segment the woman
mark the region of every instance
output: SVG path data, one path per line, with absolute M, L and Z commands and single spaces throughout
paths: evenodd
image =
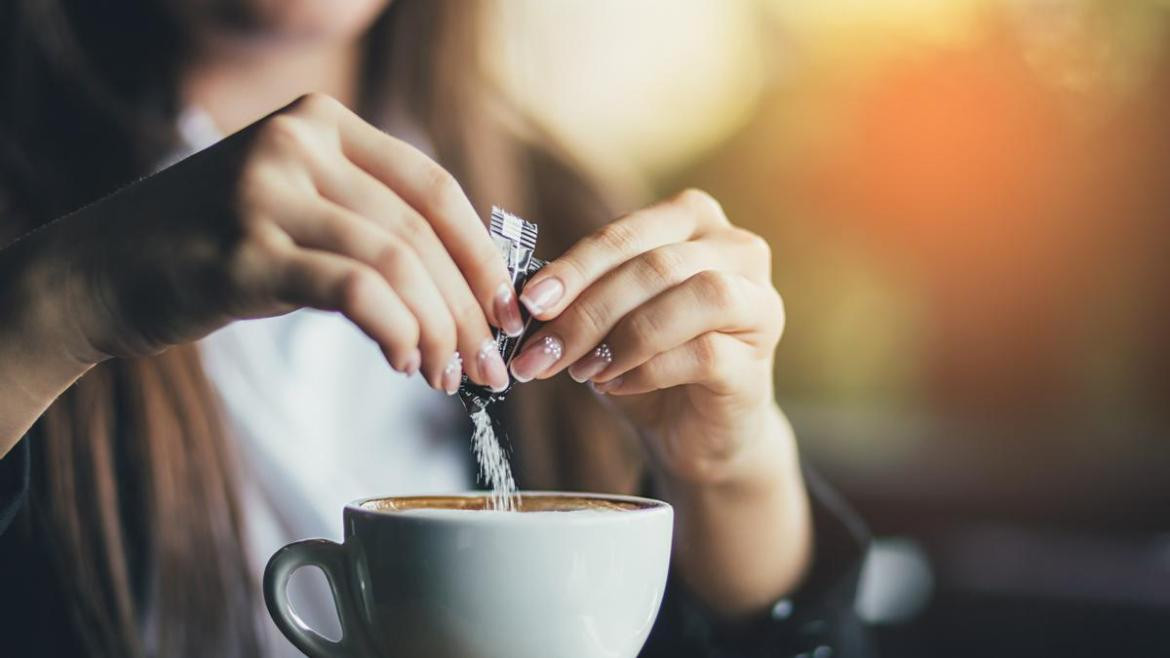
M 335 330 L 340 317 L 357 325 L 395 370 L 450 394 L 463 370 L 477 383 L 499 388 L 509 381 L 503 362 L 483 347 L 492 326 L 515 332 L 521 302 L 546 324 L 511 365 L 519 386 L 509 409 L 522 487 L 634 492 L 646 487 L 676 505 L 673 581 L 646 655 L 848 653 L 856 538 L 824 508 L 824 496 L 807 497 L 791 430 L 772 398 L 772 356 L 783 323 L 765 244 L 730 223 L 714 200 L 693 190 L 611 221 L 610 203 L 534 126 L 509 109 L 478 70 L 478 5 L 420 0 L 274 3 L 238 0 L 103 3 L 30 1 L 4 4 L 0 157 L 0 227 L 11 244 L 0 252 L 0 601 L 4 655 L 253 655 L 288 650 L 256 623 L 255 563 L 306 528 L 295 519 L 353 479 L 369 494 L 389 486 L 467 487 L 461 444 L 406 431 L 421 413 L 455 418 L 459 405 L 382 374 L 361 339 Z M 516 297 L 479 218 L 493 201 L 541 223 L 541 254 L 561 254 Z M 367 383 L 331 408 L 323 398 L 355 380 Z M 306 408 L 333 411 L 303 422 L 277 422 Z M 353 444 L 358 426 L 386 440 Z M 296 378 L 309 384 L 298 395 L 281 388 Z M 354 407 L 352 396 L 371 392 L 374 403 Z M 199 153 L 153 175 L 160 167 L 194 149 Z M 298 340 L 308 348 L 282 352 L 275 347 Z M 312 439 L 282 445 L 299 430 Z

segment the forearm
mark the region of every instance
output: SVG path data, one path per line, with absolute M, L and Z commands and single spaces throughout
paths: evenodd
M 731 619 L 760 611 L 798 586 L 809 565 L 813 541 L 808 503 L 791 428 L 778 408 L 773 407 L 759 420 L 759 436 L 736 459 L 731 476 L 721 482 L 700 484 L 660 478 L 658 484 L 676 510 L 674 560 L 686 585 L 718 615 Z
M 56 398 L 90 368 L 95 361 L 90 355 L 81 354 L 68 338 L 76 323 L 64 301 L 70 290 L 66 269 L 50 257 L 53 230 L 39 232 L 0 251 L 0 458 L 8 452 Z

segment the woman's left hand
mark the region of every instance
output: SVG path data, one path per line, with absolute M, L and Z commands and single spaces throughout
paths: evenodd
M 714 198 L 701 191 L 687 190 L 674 198 L 616 220 L 580 242 L 536 274 L 527 284 L 520 299 L 538 319 L 547 322 L 512 362 L 513 375 L 520 381 L 549 378 L 566 368 L 575 381 L 592 381 L 597 391 L 613 397 L 640 431 L 660 472 L 675 482 L 703 485 L 734 479 L 754 442 L 775 439 L 779 411 L 773 399 L 773 354 L 784 325 L 783 302 L 771 282 L 771 253 L 763 238 L 731 224 Z

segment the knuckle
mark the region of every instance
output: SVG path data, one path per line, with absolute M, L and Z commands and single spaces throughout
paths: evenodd
M 472 332 L 478 337 L 481 333 L 480 328 L 487 323 L 483 312 L 479 305 L 470 298 L 453 302 L 451 310 L 456 326 L 465 331 Z
M 294 115 L 290 114 L 279 114 L 269 119 L 263 126 L 262 133 L 266 140 L 296 142 L 303 138 L 303 132 L 305 128 L 303 121 Z
M 433 164 L 429 167 L 424 176 L 426 192 L 434 208 L 440 211 L 454 207 L 463 196 L 462 188 L 452 174 L 437 164 Z
M 344 216 L 330 208 L 322 208 L 312 221 L 311 231 L 318 241 L 326 245 L 328 249 L 338 251 L 347 251 L 358 242 L 359 232 L 354 223 L 347 221 Z
M 300 96 L 289 106 L 292 112 L 309 116 L 325 116 L 337 111 L 342 105 L 337 99 L 325 93 L 313 91 Z
M 421 237 L 431 230 L 429 225 L 423 217 L 416 211 L 412 208 L 406 207 L 398 216 L 399 231 L 404 235 L 414 238 Z
M 653 344 L 655 337 L 661 335 L 663 328 L 654 316 L 648 313 L 634 313 L 629 319 L 625 329 L 630 350 L 637 353 L 643 352 Z
M 583 335 L 596 336 L 604 336 L 608 325 L 607 319 L 608 315 L 602 305 L 589 299 L 581 299 L 571 307 L 571 314 L 566 325 Z
M 234 225 L 218 240 L 213 243 L 210 252 L 226 260 L 229 264 L 252 263 L 270 263 L 279 260 L 288 250 L 292 243 L 291 238 L 282 230 L 264 212 L 247 212 L 239 215 Z
M 271 187 L 275 181 L 275 169 L 269 161 L 253 157 L 244 162 L 235 181 L 236 196 L 245 199 L 249 199 L 253 196 L 261 195 Z
M 309 168 L 281 157 L 270 157 L 271 153 L 258 152 L 245 161 L 230 186 L 224 210 L 239 221 L 246 221 L 249 216 L 262 216 L 273 219 L 279 224 L 289 214 L 283 209 L 304 205 L 319 203 L 320 195 L 313 183 Z M 301 157 L 301 162 L 307 161 L 311 153 Z
M 625 377 L 627 383 L 637 383 L 652 389 L 658 389 L 666 382 L 669 375 L 669 370 L 666 361 L 661 358 L 652 358 L 630 371 Z
M 581 263 L 576 254 L 569 253 L 554 261 L 546 267 L 549 274 L 561 279 L 567 287 L 577 289 L 590 279 L 587 267 Z
M 226 264 L 224 268 L 225 276 L 229 281 L 242 282 L 254 279 L 258 274 L 275 270 L 285 257 L 286 244 L 275 238 L 268 231 L 250 229 L 245 237 L 226 248 L 223 258 Z
M 374 251 L 374 260 L 373 265 L 380 271 L 384 273 L 388 273 L 396 271 L 403 257 L 403 248 L 397 241 L 386 238 Z
M 662 247 L 646 253 L 639 261 L 647 278 L 654 282 L 670 284 L 677 283 L 684 268 L 684 260 L 682 255 L 679 251 L 666 247 Z
M 457 343 L 455 323 L 448 313 L 442 312 L 435 312 L 428 315 L 425 321 L 426 325 L 425 332 L 420 338 L 420 342 L 426 350 L 435 352 L 436 358 L 444 358 L 455 349 Z
M 786 308 L 781 294 L 773 288 L 769 288 L 770 296 L 771 311 L 769 315 L 774 319 L 773 333 L 777 342 L 783 334 L 786 324 Z
M 315 137 L 313 128 L 307 121 L 288 114 L 282 114 L 269 119 L 262 128 L 261 133 L 262 143 L 280 153 L 296 155 L 300 159 L 307 159 L 313 156 L 319 145 L 319 141 Z
M 335 293 L 338 308 L 346 312 L 350 312 L 362 306 L 373 292 L 378 283 L 377 275 L 364 267 L 352 267 L 339 279 Z
M 627 222 L 620 220 L 606 225 L 599 230 L 595 237 L 596 243 L 603 248 L 620 253 L 629 253 L 636 243 L 636 233 Z
M 766 279 L 771 279 L 772 261 L 773 255 L 771 246 L 765 238 L 753 232 L 743 229 L 735 229 L 747 248 L 747 259 L 751 263 L 753 272 Z
M 496 289 L 500 282 L 497 276 L 504 271 L 500 254 L 490 242 L 483 244 L 479 244 L 473 247 L 467 256 L 466 268 L 466 279 L 474 294 L 480 292 L 494 294 Z M 463 269 L 464 265 L 461 261 L 458 266 Z M 427 230 L 432 230 L 428 223 Z
M 707 333 L 695 339 L 695 350 L 696 358 L 700 368 L 706 375 L 708 379 L 717 380 L 733 380 L 736 376 L 734 362 L 728 348 L 729 342 L 724 340 L 716 333 Z
M 237 213 L 241 223 L 248 223 L 257 211 L 268 206 L 280 191 L 280 176 L 275 165 L 269 162 L 254 159 L 245 163 L 236 179 L 229 203 Z
M 720 308 L 728 308 L 737 306 L 740 300 L 739 288 L 730 274 L 717 270 L 706 270 L 694 276 L 695 285 L 699 286 L 699 296 L 709 305 Z
M 692 209 L 706 219 L 717 221 L 721 223 L 728 223 L 722 205 L 709 193 L 698 188 L 687 188 L 678 195 L 677 200 L 684 205 Z
M 740 228 L 735 228 L 736 235 L 743 241 L 750 253 L 769 261 L 772 259 L 772 250 L 770 245 L 766 239 L 760 235 L 749 230 Z
M 242 228 L 243 239 L 236 244 L 240 247 L 250 247 L 260 256 L 271 259 L 277 258 L 292 246 L 292 240 L 271 221 L 259 215 L 252 215 L 244 218 Z
M 693 344 L 693 349 L 695 360 L 704 371 L 712 371 L 721 361 L 721 348 L 713 333 L 708 333 L 695 338 Z
M 405 317 L 398 321 L 396 328 L 395 335 L 403 350 L 408 350 L 412 349 L 419 344 L 421 330 L 417 319 L 410 314 L 406 314 Z

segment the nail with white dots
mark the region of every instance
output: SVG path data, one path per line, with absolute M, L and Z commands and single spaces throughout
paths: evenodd
M 507 389 L 509 382 L 507 369 L 499 352 L 496 341 L 492 337 L 484 340 L 477 355 L 477 360 L 481 377 L 486 385 L 496 392 L 501 392 Z
M 455 352 L 449 360 L 442 373 L 441 384 L 445 392 L 449 395 L 455 394 L 458 390 L 462 376 L 463 366 L 462 358 L 459 352 Z
M 520 382 L 528 382 L 543 373 L 559 361 L 563 355 L 563 342 L 554 335 L 547 335 L 530 343 L 512 360 L 511 367 L 512 375 Z
M 613 354 L 611 348 L 605 343 L 601 343 L 587 355 L 572 365 L 568 372 L 575 381 L 583 383 L 595 377 L 607 368 L 613 362 Z

